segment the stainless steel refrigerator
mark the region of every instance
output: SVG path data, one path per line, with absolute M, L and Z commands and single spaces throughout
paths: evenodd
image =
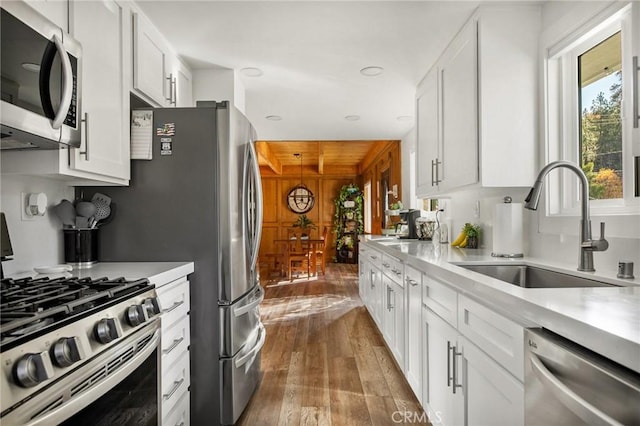
M 195 269 L 190 278 L 191 376 L 191 422 L 195 424 L 233 424 L 239 417 L 260 381 L 260 351 L 264 342 L 265 332 L 258 313 L 258 306 L 264 297 L 256 265 L 262 226 L 262 188 L 254 143 L 255 131 L 247 119 L 227 102 L 199 102 L 195 108 L 172 108 L 148 109 L 152 114 L 152 160 L 132 160 L 131 183 L 130 187 L 91 187 L 77 188 L 77 194 L 90 199 L 95 191 L 108 195 L 116 206 L 112 220 L 99 229 L 99 261 L 195 261 Z

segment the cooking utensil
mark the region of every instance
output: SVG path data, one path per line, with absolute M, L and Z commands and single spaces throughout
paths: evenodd
M 96 208 L 95 214 L 93 216 L 96 221 L 97 222 L 106 219 L 111 214 L 111 210 L 110 205 L 108 205 L 101 203 L 97 203 L 99 204 L 94 204 Z
M 63 225 L 71 227 L 75 227 L 76 210 L 71 202 L 65 199 L 63 199 L 59 204 L 53 207 L 53 210 L 57 217 L 62 221 Z
M 97 209 L 96 205 L 91 202 L 83 201 L 79 201 L 76 205 L 75 209 L 78 216 L 81 216 L 87 218 L 94 216 L 97 210 Z
M 86 229 L 90 228 L 90 218 L 85 217 L 81 216 L 76 216 L 75 221 L 75 225 L 77 229 Z
M 111 198 L 103 194 L 99 193 L 95 193 L 92 198 L 92 202 L 97 205 L 104 205 L 109 206 L 111 202 Z

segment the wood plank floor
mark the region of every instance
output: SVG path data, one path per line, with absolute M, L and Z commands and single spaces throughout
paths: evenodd
M 261 317 L 267 331 L 267 337 L 262 353 L 262 382 L 239 421 L 238 425 L 383 425 L 402 424 L 405 413 L 415 414 L 410 424 L 420 424 L 415 420 L 421 418 L 422 409 L 384 343 L 383 339 L 358 295 L 357 276 L 357 265 L 337 264 L 327 264 L 327 275 L 317 280 L 277 284 L 273 282 L 267 284 L 265 300 L 261 306 Z

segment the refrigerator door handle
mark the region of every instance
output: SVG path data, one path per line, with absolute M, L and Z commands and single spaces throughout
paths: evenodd
M 265 293 L 261 286 L 258 286 L 256 291 L 259 295 L 257 299 L 245 305 L 233 309 L 233 313 L 235 317 L 239 317 L 251 311 L 257 307 L 264 299 Z
M 260 335 L 258 340 L 253 348 L 243 356 L 239 357 L 235 361 L 235 367 L 239 368 L 248 363 L 247 369 L 250 367 L 253 361 L 264 345 L 266 337 L 266 332 L 264 326 L 260 323 Z
M 245 199 L 248 199 L 249 205 L 244 211 L 247 221 L 248 229 L 252 230 L 252 235 L 249 235 L 250 240 L 251 260 L 251 269 L 256 268 L 262 230 L 263 212 L 262 213 L 263 197 L 258 160 L 253 139 L 249 144 L 247 169 L 245 187 L 246 188 Z M 254 213 L 249 215 L 249 210 Z M 249 191 L 250 187 L 254 191 Z

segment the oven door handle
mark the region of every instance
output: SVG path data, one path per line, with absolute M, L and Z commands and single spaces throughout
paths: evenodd
M 253 348 L 249 352 L 235 360 L 235 367 L 238 368 L 242 367 L 244 364 L 252 362 L 260 351 L 264 345 L 266 337 L 266 332 L 264 326 L 260 323 L 260 336 L 257 342 Z
M 106 377 L 102 382 L 77 395 L 70 400 L 40 417 L 33 420 L 29 425 L 44 425 L 58 424 L 72 416 L 105 394 L 128 377 L 134 371 L 144 363 L 159 346 L 160 342 L 160 329 L 157 329 L 148 343 L 141 351 L 137 353 L 122 367 L 111 375 Z
M 563 383 L 547 369 L 537 355 L 530 353 L 530 363 L 534 374 L 543 385 L 549 391 L 564 405 L 588 424 L 604 424 L 618 426 L 622 426 L 622 424 L 594 406 L 582 398 Z
M 257 299 L 247 304 L 240 307 L 234 308 L 233 311 L 235 317 L 239 317 L 251 311 L 261 304 L 264 299 L 265 293 L 261 286 L 258 286 L 256 291 L 260 294 Z

